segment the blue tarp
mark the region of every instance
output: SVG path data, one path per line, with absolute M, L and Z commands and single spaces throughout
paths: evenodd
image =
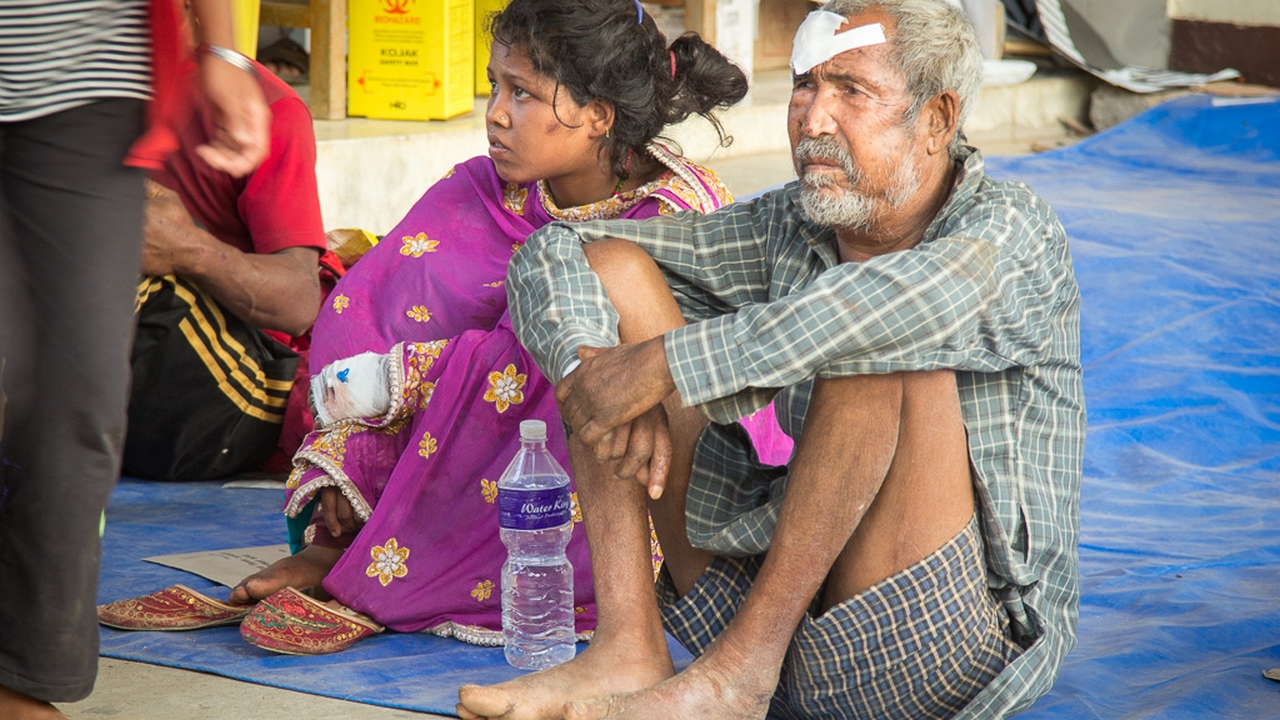
M 1033 707 L 1029 718 L 1280 718 L 1280 684 L 1262 678 L 1262 670 L 1280 666 L 1280 101 L 1238 101 L 1197 95 L 1170 102 L 1067 149 L 1036 156 L 991 159 L 991 175 L 1026 182 L 1053 206 L 1067 228 L 1082 296 L 1082 356 L 1089 423 L 1082 495 L 1080 641 L 1051 693 Z
M 1023 716 L 1030 718 L 1280 718 L 1280 684 L 1263 679 L 1262 670 L 1280 666 L 1280 255 L 1280 101 L 1229 101 L 1198 95 L 1173 101 L 1069 148 L 1034 156 L 988 159 L 990 174 L 1025 182 L 1051 203 L 1067 228 L 1082 296 L 1082 342 L 1089 424 L 1082 499 L 1080 640 L 1051 692 Z M 243 643 L 234 627 L 186 633 L 129 633 L 103 629 L 103 655 L 201 670 L 272 686 L 394 707 L 450 714 L 459 683 L 499 681 L 515 675 L 497 651 L 421 635 L 382 634 L 335 656 L 306 658 L 271 655 Z M 215 484 L 161 484 L 124 480 L 113 495 L 108 518 L 100 602 L 120 599 L 181 582 L 202 590 L 213 585 L 184 572 L 137 561 L 149 555 L 280 543 L 285 535 L 278 492 L 222 489 Z

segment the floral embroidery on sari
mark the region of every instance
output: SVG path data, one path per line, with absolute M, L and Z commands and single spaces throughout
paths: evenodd
M 324 487 L 336 487 L 343 493 L 360 519 L 367 522 L 372 512 L 372 507 L 343 469 L 349 440 L 356 435 L 369 432 L 393 436 L 400 433 L 412 417 L 407 416 L 396 418 L 385 416 L 377 420 L 383 425 L 374 426 L 365 420 L 357 419 L 346 420 L 325 430 L 313 432 L 314 439 L 309 435 L 303 447 L 294 457 L 292 470 L 285 487 L 293 492 L 288 497 L 284 510 L 286 517 L 297 517 L 314 494 Z
M 403 245 L 400 250 L 401 255 L 417 258 L 426 253 L 434 253 L 441 241 L 430 239 L 425 232 L 420 232 L 415 236 L 407 236 L 403 237 Z
M 399 547 L 396 538 L 390 537 L 383 546 L 375 546 L 370 550 L 373 561 L 366 570 L 366 575 L 371 578 L 376 577 L 383 587 L 388 586 L 394 578 L 403 578 L 408 574 L 407 566 L 405 562 L 411 551 L 408 547 Z
M 655 143 L 648 147 L 649 153 L 669 169 L 656 179 L 631 191 L 621 193 L 591 204 L 562 209 L 556 205 L 545 180 L 538 181 L 539 201 L 546 214 L 557 220 L 575 222 L 617 218 L 637 203 L 647 198 L 655 197 L 661 201 L 658 211 L 662 214 L 669 214 L 691 208 L 703 212 L 709 212 L 733 201 L 732 195 L 715 174 L 679 157 L 661 145 Z
M 577 523 L 581 523 L 583 520 L 577 492 L 571 492 L 571 512 L 572 522 Z
M 664 556 L 656 533 L 656 529 L 653 524 L 650 516 L 651 545 L 652 564 L 655 582 L 656 582 L 664 559 Z
M 426 306 L 422 305 L 414 305 L 406 312 L 406 316 L 417 322 L 424 323 L 430 320 L 432 315 Z
M 528 190 L 513 183 L 507 183 L 504 188 L 503 195 L 503 203 L 506 208 L 515 214 L 523 217 L 525 213 L 525 208 L 528 198 Z
M 484 580 L 476 584 L 477 586 L 469 594 L 479 602 L 483 602 L 487 600 L 491 597 L 495 584 L 490 580 Z
M 346 295 L 340 294 L 333 298 L 332 306 L 335 312 L 340 315 L 350 304 L 350 300 Z
M 423 381 L 423 377 L 428 373 L 448 343 L 448 339 L 425 343 L 409 343 L 395 346 L 392 351 L 393 357 L 400 354 L 398 350 L 403 347 L 407 350 L 403 370 L 404 376 L 403 386 L 398 393 L 394 385 L 392 390 L 393 406 L 398 398 L 403 398 L 402 410 L 413 412 L 426 408 L 434 393 L 435 383 Z
M 427 356 L 433 358 L 438 358 L 443 350 L 448 345 L 448 339 L 429 342 L 418 342 L 410 343 L 411 352 L 416 355 Z M 426 365 L 429 369 L 430 364 Z
M 512 405 L 523 404 L 524 398 L 523 389 L 527 380 L 527 375 L 518 373 L 513 364 L 508 364 L 504 371 L 500 372 L 495 371 L 489 374 L 489 381 L 490 387 L 484 395 L 484 400 L 494 404 L 498 413 L 503 413 Z
M 424 459 L 428 458 L 437 451 L 437 439 L 432 436 L 430 431 L 426 431 L 419 443 L 419 449 L 418 454 Z
M 487 504 L 494 504 L 498 495 L 498 486 L 496 482 L 483 477 L 481 480 L 481 494 Z
M 353 424 L 343 424 L 323 433 L 309 445 L 309 450 L 323 454 L 339 464 L 345 459 L 347 439 L 354 433 L 359 430 L 360 426 Z M 286 483 L 286 489 L 298 489 L 300 478 L 305 469 L 296 463 Z
M 625 193 L 621 193 L 590 204 L 561 209 L 557 206 L 552 196 L 549 185 L 545 180 L 539 180 L 537 184 L 539 201 L 544 211 L 551 217 L 557 220 L 575 222 L 617 218 L 635 204 L 651 195 L 655 188 L 663 186 L 673 175 L 669 172 L 665 172 L 657 179 L 640 187 Z
M 502 287 L 505 283 L 504 279 L 492 282 L 482 284 L 484 287 L 488 287 L 493 288 Z

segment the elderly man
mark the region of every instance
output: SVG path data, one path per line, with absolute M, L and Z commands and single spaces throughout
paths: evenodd
M 796 36 L 789 127 L 798 183 L 708 216 L 548 227 L 512 261 L 509 289 L 517 331 L 557 387 L 596 576 L 599 625 L 590 647 L 568 664 L 492 687 L 463 686 L 458 709 L 463 718 L 622 717 L 999 717 L 1026 707 L 1048 690 L 1074 641 L 1078 601 L 1078 498 L 1084 427 L 1078 344 L 1079 299 L 1063 230 L 1050 209 L 1023 186 L 985 177 L 981 155 L 957 139 L 980 83 L 981 62 L 972 28 L 943 0 L 834 0 L 808 17 Z M 771 399 L 797 448 L 786 468 L 761 467 L 732 421 Z M 655 595 L 648 569 L 648 509 L 666 557 Z M 664 642 L 663 625 L 697 658 L 677 675 Z

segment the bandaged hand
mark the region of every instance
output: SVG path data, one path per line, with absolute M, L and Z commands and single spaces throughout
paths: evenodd
M 345 419 L 378 417 L 385 414 L 390 407 L 389 366 L 390 356 L 368 352 L 331 363 L 311 379 L 311 400 L 319 427 L 324 427 Z

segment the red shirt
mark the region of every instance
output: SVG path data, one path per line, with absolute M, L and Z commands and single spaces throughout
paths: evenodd
M 187 115 L 186 122 L 175 129 L 180 147 L 167 156 L 161 169 L 152 172 L 153 180 L 177 192 L 196 221 L 216 238 L 245 252 L 267 254 L 297 246 L 326 249 L 315 171 L 316 151 L 313 122 L 307 107 L 295 91 L 260 65 L 257 77 L 272 115 L 269 155 L 253 173 L 240 179 L 209 167 L 194 151 L 209 138 L 209 107 L 199 86 L 193 61 L 188 63 L 183 90 L 194 111 Z

